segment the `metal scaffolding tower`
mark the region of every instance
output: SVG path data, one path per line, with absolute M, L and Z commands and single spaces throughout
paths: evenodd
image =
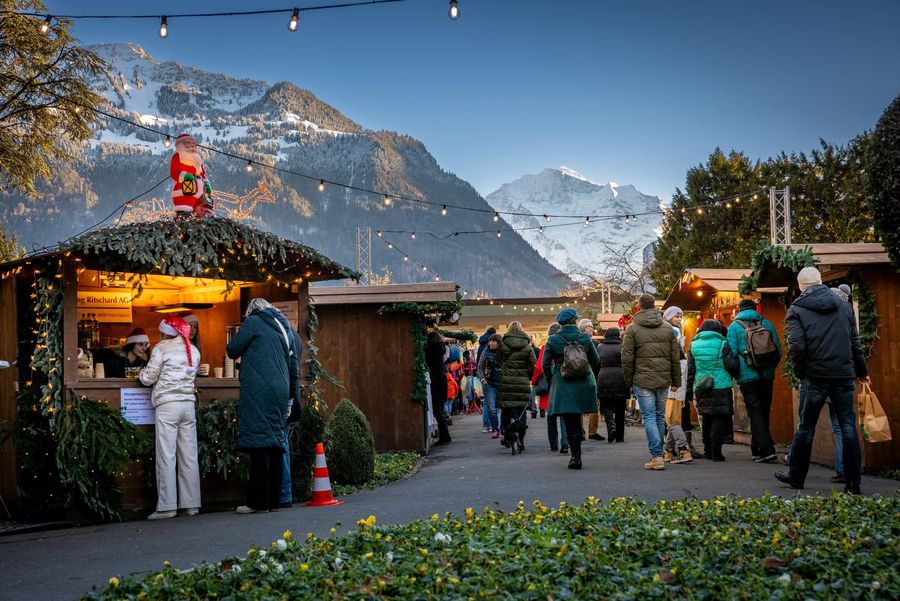
M 369 284 L 372 274 L 372 269 L 371 260 L 372 256 L 371 247 L 371 228 L 366 227 L 364 231 L 357 227 L 356 234 L 356 271 L 361 274 L 358 284 L 364 286 Z
M 601 282 L 601 312 L 606 314 L 613 313 L 613 308 L 611 296 L 611 286 L 605 282 Z
M 771 243 L 773 246 L 778 245 L 787 245 L 791 244 L 791 205 L 790 188 L 786 187 L 782 190 L 778 190 L 770 188 L 769 192 L 770 208 L 770 221 Z

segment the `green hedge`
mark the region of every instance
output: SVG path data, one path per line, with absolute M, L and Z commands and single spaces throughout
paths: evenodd
M 323 540 L 310 535 L 297 542 L 289 531 L 268 549 L 250 548 L 246 557 L 201 564 L 184 573 L 171 567 L 139 579 L 114 579 L 95 599 L 377 599 L 682 599 L 871 599 L 900 597 L 897 559 L 900 555 L 900 494 L 866 499 L 850 496 L 742 499 L 730 497 L 699 501 L 695 499 L 647 503 L 628 498 L 614 499 L 605 504 L 591 497 L 584 505 L 549 508 L 535 501 L 532 509 L 522 503 L 512 512 L 489 510 L 433 518 L 399 526 L 377 526 L 375 516 L 358 522 L 358 530 Z
M 337 405 L 327 423 L 325 431 L 326 451 L 329 474 L 335 483 L 359 485 L 371 481 L 374 475 L 375 457 L 374 437 L 367 418 L 358 407 L 348 399 L 342 399 Z

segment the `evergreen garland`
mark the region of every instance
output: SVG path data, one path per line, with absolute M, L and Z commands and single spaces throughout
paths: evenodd
M 53 424 L 53 415 L 59 412 L 63 403 L 63 344 L 62 337 L 63 303 L 63 292 L 58 280 L 62 276 L 60 264 L 60 271 L 52 275 L 38 269 L 34 269 L 34 308 L 36 316 L 36 328 L 32 331 L 37 337 L 31 361 L 32 380 L 37 380 L 41 391 L 40 404 L 41 412 L 51 417 L 51 428 Z
M 805 267 L 814 266 L 819 262 L 813 254 L 812 249 L 808 247 L 798 250 L 783 246 L 774 246 L 765 241 L 761 241 L 751 259 L 751 275 L 743 276 L 738 286 L 738 292 L 742 295 L 750 295 L 758 288 L 760 276 L 767 267 L 772 266 L 786 268 L 796 273 Z
M 853 295 L 857 302 L 859 316 L 859 332 L 863 351 L 867 359 L 872 355 L 874 342 L 877 338 L 877 331 L 880 324 L 880 318 L 877 309 L 875 297 L 868 283 L 862 278 L 858 272 L 854 271 L 848 274 L 848 279 L 853 287 Z
M 472 343 L 477 342 L 478 336 L 471 330 L 466 329 L 462 330 L 447 330 L 439 328 L 435 328 L 439 333 L 446 338 L 450 338 L 456 340 L 467 341 Z
M 900 270 L 900 96 L 897 96 L 883 114 L 875 128 L 869 154 L 870 165 L 867 171 L 868 198 L 874 219 L 876 232 L 880 237 L 894 267 Z
M 427 365 L 425 359 L 425 351 L 427 339 L 428 323 L 424 318 L 418 318 L 413 320 L 410 328 L 412 337 L 414 344 L 414 363 L 413 388 L 410 399 L 424 406 L 427 402 L 427 390 L 426 375 L 428 371 Z
M 215 400 L 205 407 L 198 408 L 196 418 L 198 445 L 198 458 L 201 477 L 216 473 L 223 481 L 233 476 L 243 480 L 248 479 L 249 467 L 247 456 L 238 452 L 235 448 L 237 425 L 237 398 L 226 400 Z

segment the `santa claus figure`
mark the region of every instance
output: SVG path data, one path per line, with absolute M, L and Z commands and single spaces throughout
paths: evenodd
M 213 215 L 212 189 L 204 170 L 203 163 L 196 140 L 188 134 L 180 134 L 175 140 L 176 150 L 172 157 L 170 168 L 170 176 L 174 181 L 172 197 L 177 217 L 192 216 L 205 217 Z

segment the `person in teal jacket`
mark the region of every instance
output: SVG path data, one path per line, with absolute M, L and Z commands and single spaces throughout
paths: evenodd
M 751 454 L 754 461 L 761 463 L 775 461 L 777 457 L 770 429 L 770 414 L 773 396 L 775 366 L 763 369 L 758 369 L 751 365 L 747 356 L 747 345 L 745 337 L 745 326 L 740 323 L 760 322 L 771 334 L 778 353 L 778 361 L 781 361 L 782 349 L 778 336 L 772 323 L 764 318 L 756 309 L 756 303 L 748 298 L 739 303 L 739 312 L 728 329 L 727 338 L 731 351 L 738 359 L 738 369 L 736 380 L 740 388 L 750 421 L 751 433 Z

